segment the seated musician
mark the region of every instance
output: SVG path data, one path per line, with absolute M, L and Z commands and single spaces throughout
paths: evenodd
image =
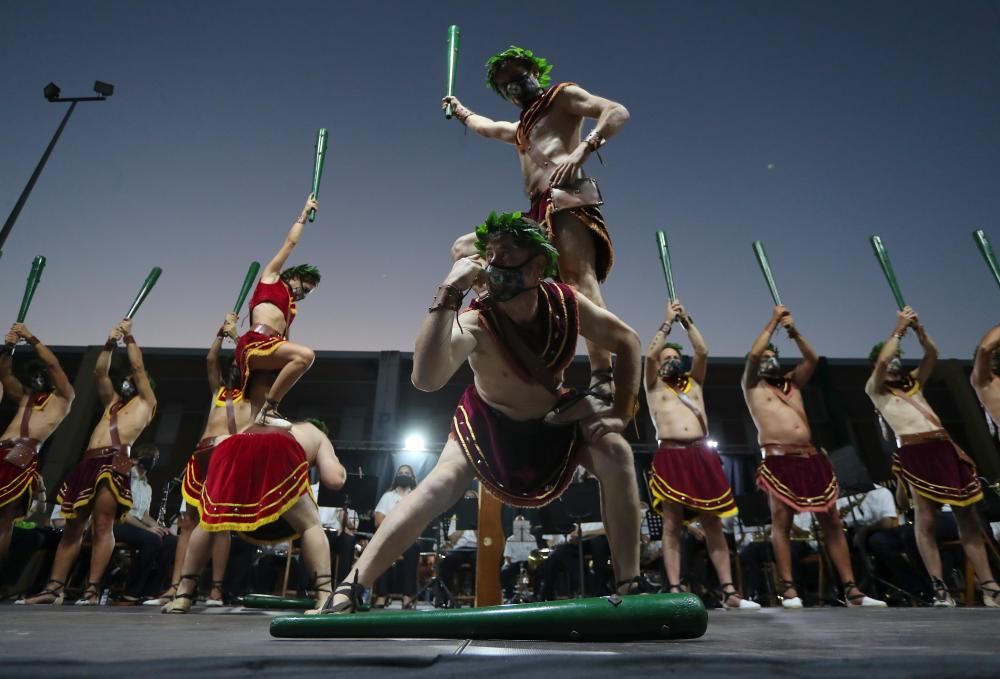
M 519 514 L 513 519 L 512 534 L 506 539 L 503 556 L 504 560 L 500 573 L 502 589 L 505 602 L 510 602 L 514 597 L 515 582 L 521 571 L 522 567 L 526 568 L 530 554 L 537 549 L 537 540 L 531 532 L 531 523 L 523 514 Z
M 603 522 L 598 521 L 579 523 L 580 531 L 564 535 L 544 535 L 543 537 L 552 548 L 551 552 L 543 563 L 540 575 L 542 582 L 540 589 L 540 597 L 544 600 L 556 600 L 556 584 L 560 573 L 565 573 L 569 583 L 569 597 L 580 590 L 580 544 L 582 540 L 585 563 L 589 556 L 592 565 L 590 569 L 585 567 L 586 586 L 584 592 L 586 596 L 606 596 L 612 593 L 609 585 L 612 574 L 610 564 L 610 549 Z
M 338 581 L 344 578 L 353 564 L 357 539 L 356 532 L 358 524 L 358 515 L 356 511 L 341 507 L 331 507 L 319 506 L 319 517 L 329 544 L 331 564 L 336 564 L 335 573 Z M 314 496 L 319 497 L 319 481 L 312 485 Z

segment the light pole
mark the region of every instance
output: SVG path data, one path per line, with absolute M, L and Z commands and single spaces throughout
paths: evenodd
M 78 102 L 103 101 L 114 94 L 114 85 L 100 81 L 95 81 L 94 90 L 98 96 L 64 98 L 60 97 L 61 89 L 51 81 L 43 90 L 45 98 L 50 102 L 70 103 L 70 105 L 25 187 L 0 232 L 0 255 L 2 255 L 2 249 L 24 205 L 75 108 Z

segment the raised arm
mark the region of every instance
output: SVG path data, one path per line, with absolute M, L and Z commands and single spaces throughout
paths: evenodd
M 786 331 L 790 339 L 794 340 L 803 358 L 790 374 L 790 380 L 800 388 L 806 387 L 818 364 L 819 357 L 811 345 L 796 328 L 792 315 L 789 313 L 782 317 L 780 321 L 781 325 Z
M 923 326 L 919 322 L 917 318 L 911 323 L 923 351 L 923 356 L 917 369 L 916 378 L 922 386 L 926 384 L 932 374 L 938 358 L 939 352 L 938 348 Z
M 423 391 L 435 391 L 443 387 L 476 347 L 476 340 L 470 331 L 463 331 L 455 317 L 455 313 L 460 308 L 463 295 L 483 273 L 482 260 L 477 255 L 459 259 L 454 264 L 451 271 L 439 288 L 438 295 L 423 322 L 416 339 L 411 377 L 412 385 Z M 475 314 L 470 312 L 462 315 L 472 323 Z
M 692 346 L 693 355 L 692 359 L 691 376 L 699 385 L 703 385 L 707 374 L 707 369 L 709 350 L 707 344 L 683 305 L 680 310 L 680 320 L 682 324 L 686 329 Z
M 13 373 L 12 367 L 13 361 L 13 352 L 19 339 L 19 335 L 12 329 L 5 337 L 5 345 L 0 355 L 0 400 L 5 395 L 10 398 L 19 402 L 23 394 L 23 385 Z
M 219 357 L 223 340 L 228 336 L 236 342 L 237 338 L 235 329 L 238 315 L 229 311 L 213 342 L 206 357 L 207 374 L 210 390 L 213 396 L 217 393 L 222 386 Z
M 98 394 L 103 406 L 107 407 L 114 402 L 116 395 L 109 373 L 112 355 L 118 343 L 124 335 L 122 327 L 118 324 L 111 332 L 96 362 L 94 373 Z
M 453 117 L 475 133 L 482 137 L 494 139 L 511 144 L 515 144 L 516 123 L 504 121 L 496 121 L 482 115 L 473 112 L 465 106 L 454 96 L 447 96 L 442 99 L 442 109 L 447 108 L 450 104 L 453 108 Z
M 875 363 L 869 383 L 872 393 L 879 393 L 884 392 L 889 362 L 897 355 L 901 339 L 916 317 L 915 313 L 907 306 L 905 309 L 897 313 L 897 323 L 891 335 L 884 343 Z
M 652 338 L 646 352 L 644 367 L 644 385 L 647 393 L 656 385 L 658 378 L 658 369 L 659 355 L 666 344 L 677 313 L 673 310 L 673 305 L 668 300 L 665 319 Z
M 318 203 L 313 194 L 310 194 L 301 213 L 291 227 L 281 247 L 273 258 L 266 266 L 261 274 L 261 281 L 265 283 L 274 283 L 278 280 L 280 273 L 292 251 L 298 243 L 311 210 L 318 210 Z
M 637 333 L 615 315 L 591 302 L 582 295 L 578 295 L 580 334 L 598 346 L 616 355 L 614 375 L 615 397 L 610 410 L 598 413 L 583 424 L 584 434 L 591 440 L 596 440 L 608 433 L 622 433 L 627 424 L 634 416 L 638 406 L 637 395 L 640 384 L 641 342 Z
M 13 332 L 33 346 L 39 359 L 45 363 L 53 383 L 55 393 L 59 396 L 68 400 L 73 400 L 75 393 L 71 384 L 54 353 L 45 345 L 23 324 L 15 323 L 12 327 Z
M 973 387 L 984 387 L 990 384 L 993 378 L 993 371 L 992 366 L 994 353 L 1000 346 L 1000 323 L 986 333 L 977 348 L 972 373 L 970 379 Z
M 755 340 L 747 356 L 745 369 L 742 380 L 742 385 L 745 390 L 756 386 L 759 381 L 758 369 L 762 356 L 779 324 L 781 318 L 789 313 L 785 305 L 779 305 L 774 307 L 771 318 Z
M 132 335 L 132 320 L 124 319 L 120 326 L 124 334 L 124 341 L 135 384 L 139 397 L 151 407 L 156 407 L 156 397 L 145 369 L 141 351 Z
M 575 176 L 591 154 L 602 146 L 612 137 L 617 134 L 630 118 L 629 112 L 622 104 L 594 95 L 574 84 L 564 88 L 555 100 L 555 106 L 572 115 L 596 119 L 596 125 L 571 153 L 569 157 L 557 167 L 552 176 L 551 182 L 553 186 L 558 186 Z

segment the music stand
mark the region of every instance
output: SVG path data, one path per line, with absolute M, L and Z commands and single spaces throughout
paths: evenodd
M 543 534 L 569 534 L 575 531 L 578 535 L 578 552 L 580 575 L 580 598 L 585 597 L 585 586 L 582 531 L 582 522 L 601 522 L 600 487 L 597 479 L 586 479 L 579 482 L 570 484 L 559 498 L 541 509 L 541 524 Z
M 455 517 L 456 531 L 478 530 L 478 498 L 471 498 L 463 497 L 451 507 L 439 516 L 436 523 L 439 527 L 439 534 L 446 539 L 450 531 L 451 518 Z M 416 593 L 415 599 L 419 599 L 426 592 L 430 589 L 434 601 L 443 601 L 441 608 L 459 608 L 458 603 L 450 589 L 439 577 L 435 568 L 435 574 L 427 584 Z M 440 555 L 440 545 L 437 545 L 437 550 Z
M 341 507 L 348 510 L 352 509 L 358 513 L 359 519 L 363 516 L 368 516 L 372 514 L 377 504 L 378 477 L 364 474 L 360 472 L 356 473 L 348 472 L 345 483 L 339 490 L 332 490 L 320 484 L 317 503 L 321 507 Z

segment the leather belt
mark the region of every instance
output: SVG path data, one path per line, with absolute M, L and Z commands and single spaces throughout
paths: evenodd
M 818 450 L 812 444 L 780 444 L 773 443 L 769 444 L 764 444 L 761 448 L 761 453 L 764 458 L 772 456 L 787 456 L 810 457 L 820 454 Z
M 271 337 L 281 337 L 284 335 L 270 326 L 258 323 L 251 327 L 251 332 L 267 335 Z

